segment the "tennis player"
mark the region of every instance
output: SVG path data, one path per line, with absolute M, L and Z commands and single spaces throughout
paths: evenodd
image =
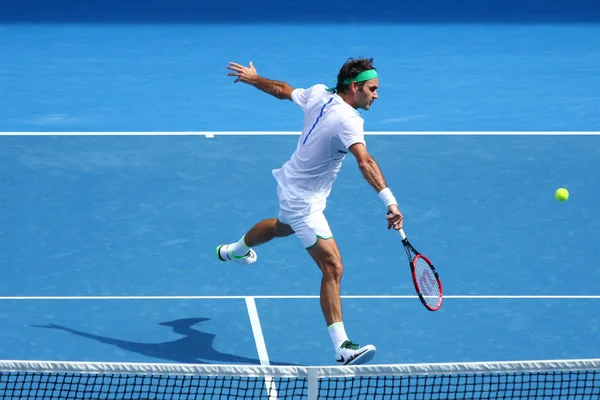
M 379 83 L 377 71 L 373 66 L 373 59 L 351 58 L 341 68 L 337 77 L 337 85 L 331 89 L 320 83 L 308 88 L 292 88 L 289 84 L 259 76 L 251 61 L 247 67 L 231 61 L 226 68 L 231 71 L 227 75 L 235 77 L 234 83 L 241 82 L 251 85 L 279 99 L 292 101 L 304 111 L 304 125 L 295 150 L 290 159 L 272 173 L 277 183 L 277 193 L 279 200 L 279 212 L 277 218 L 271 218 L 260 221 L 236 242 L 217 246 L 217 259 L 246 265 L 256 262 L 258 256 L 253 248 L 276 238 L 280 238 L 295 234 L 322 272 L 320 303 L 334 348 L 337 363 L 341 365 L 364 364 L 374 357 L 376 349 L 373 345 L 361 346 L 349 340 L 343 325 L 340 289 L 343 267 L 341 255 L 324 213 L 326 202 L 338 172 L 348 152 L 353 154 L 366 181 L 375 189 L 387 210 L 387 228 L 402 229 L 403 217 L 377 163 L 367 151 L 364 135 L 364 121 L 357 109 L 369 110 L 378 96 L 377 91 Z

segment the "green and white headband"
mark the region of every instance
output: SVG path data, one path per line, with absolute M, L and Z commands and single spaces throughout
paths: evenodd
M 375 69 L 373 69 L 369 70 L 363 71 L 353 78 L 344 80 L 343 83 L 346 84 L 350 84 L 353 82 L 362 82 L 373 79 L 378 77 L 378 75 Z M 335 91 L 337 87 L 332 87 L 334 88 L 329 88 L 326 90 L 331 91 Z

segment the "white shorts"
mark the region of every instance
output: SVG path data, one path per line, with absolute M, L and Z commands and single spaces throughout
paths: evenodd
M 278 184 L 277 191 L 279 202 L 279 211 L 278 218 L 280 222 L 290 225 L 305 248 L 309 248 L 315 245 L 318 238 L 327 239 L 332 238 L 332 233 L 323 212 L 325 208 L 325 200 L 316 199 L 312 200 L 291 199 L 285 194 Z

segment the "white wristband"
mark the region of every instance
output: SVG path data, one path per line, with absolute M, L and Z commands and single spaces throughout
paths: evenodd
M 378 193 L 379 198 L 383 201 L 386 207 L 390 206 L 391 205 L 397 205 L 397 202 L 390 189 L 389 188 L 385 188 Z

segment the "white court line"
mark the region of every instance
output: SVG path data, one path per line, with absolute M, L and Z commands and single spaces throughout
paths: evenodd
M 165 131 L 155 132 L 98 132 L 0 132 L 0 136 L 204 136 L 207 138 L 213 138 L 216 136 L 272 136 L 299 135 L 301 131 L 217 131 L 169 132 Z M 504 135 L 513 136 L 517 135 L 528 136 L 581 136 L 600 135 L 600 131 L 367 131 L 364 135 L 403 136 L 453 136 L 457 135 L 476 136 L 493 136 Z
M 260 361 L 261 366 L 270 366 L 270 363 L 262 330 L 255 301 L 253 297 L 245 297 L 245 300 L 256 346 Z M 269 376 L 265 376 L 265 386 L 270 400 L 276 400 L 278 396 L 277 391 L 273 377 Z
M 260 362 L 262 366 L 269 366 L 270 364 L 268 355 L 265 344 L 261 326 L 255 301 L 253 297 L 245 297 L 245 300 L 250 320 Z
M 263 295 L 241 296 L 160 296 L 155 296 L 0 296 L 0 301 L 21 300 L 27 301 L 52 300 L 77 301 L 80 300 L 217 300 L 246 299 L 250 298 L 255 299 L 319 299 L 319 295 Z M 547 299 L 600 299 L 600 295 L 445 295 L 444 299 Z M 342 295 L 341 298 L 346 299 L 416 299 L 417 295 Z

